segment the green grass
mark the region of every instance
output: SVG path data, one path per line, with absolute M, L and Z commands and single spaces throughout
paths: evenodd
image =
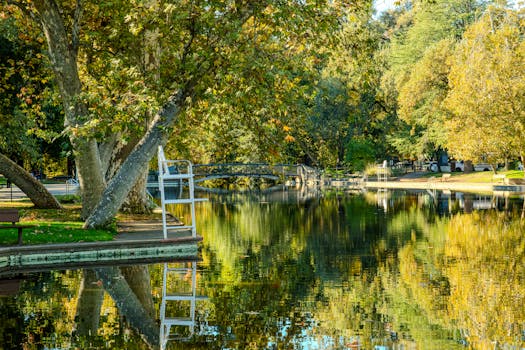
M 509 170 L 511 171 L 503 172 L 504 173 L 505 173 L 507 178 L 514 178 L 523 179 L 524 177 L 524 171 L 516 170 Z
M 17 202 L 0 202 L 0 208 L 18 208 L 21 218 L 20 225 L 32 225 L 35 227 L 23 229 L 23 240 L 25 244 L 63 243 L 80 242 L 106 241 L 112 240 L 116 232 L 116 224 L 106 230 L 87 230 L 82 228 L 83 222 L 80 218 L 80 206 L 77 204 L 63 204 L 64 208 L 59 210 L 51 209 L 34 209 L 31 202 L 15 201 Z M 0 229 L 0 245 L 5 245 L 16 244 L 18 239 L 17 229 Z
M 114 238 L 114 232 L 107 230 L 86 230 L 82 228 L 83 222 L 61 222 L 23 221 L 20 225 L 35 225 L 31 228 L 27 228 L 23 230 L 23 238 L 24 244 L 64 243 L 79 242 L 108 241 Z M 16 244 L 18 239 L 17 229 L 2 229 L 0 232 L 0 245 Z

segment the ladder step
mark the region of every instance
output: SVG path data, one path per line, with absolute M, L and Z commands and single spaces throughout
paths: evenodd
M 166 295 L 165 298 L 166 301 L 189 301 L 196 300 L 196 297 L 192 295 Z
M 165 318 L 163 324 L 165 325 L 174 326 L 172 325 L 187 326 L 191 326 L 195 324 L 195 321 L 190 318 L 184 318 L 180 317 L 182 318 Z
M 186 268 L 169 268 L 168 266 L 167 271 L 170 272 L 189 272 L 193 270 L 193 268 L 192 267 Z
M 171 226 L 166 226 L 167 229 L 187 229 L 192 228 L 192 226 L 178 225 L 173 226 L 169 225 Z
M 176 230 L 183 231 L 195 228 L 192 226 L 166 226 L 166 229 L 169 230 Z
M 192 200 L 188 198 L 183 198 L 185 199 L 165 199 L 164 204 L 188 204 L 192 202 Z M 208 201 L 208 198 L 194 198 L 193 201 L 196 202 L 203 202 Z
M 180 179 L 189 179 L 193 177 L 193 174 L 163 174 L 158 177 L 162 177 L 163 180 Z
M 194 202 L 196 200 L 194 199 L 166 199 L 164 202 L 164 204 L 189 204 Z
M 192 296 L 188 295 L 167 295 L 162 298 L 165 298 L 165 301 L 187 301 L 191 299 L 195 299 L 195 301 L 204 301 L 209 300 L 209 297 L 201 295 Z M 177 297 L 190 298 L 187 300 L 181 300 L 175 299 L 177 300 L 170 299 L 168 299 L 173 297 Z

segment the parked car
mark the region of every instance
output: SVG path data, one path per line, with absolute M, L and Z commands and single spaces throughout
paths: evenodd
M 429 161 L 424 163 L 424 169 L 428 171 L 435 172 L 437 172 L 439 169 L 437 161 Z
M 460 161 L 455 161 L 454 166 L 454 170 L 458 172 L 464 172 L 464 167 L 465 165 L 463 160 L 458 160 Z
M 423 169 L 427 171 L 436 172 L 440 171 L 443 172 L 450 172 L 451 167 L 450 164 L 438 166 L 438 162 L 436 161 L 430 161 L 424 163 L 424 167 Z
M 487 163 L 479 163 L 474 165 L 474 170 L 477 171 L 489 171 L 493 170 L 493 166 Z

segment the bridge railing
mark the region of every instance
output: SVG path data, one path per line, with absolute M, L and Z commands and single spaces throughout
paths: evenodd
M 297 165 L 283 164 L 278 164 L 274 165 L 265 163 L 220 163 L 216 164 L 213 163 L 209 164 L 195 164 L 193 167 L 195 176 L 225 175 L 238 176 L 246 175 L 247 176 L 269 175 L 280 176 L 297 176 Z

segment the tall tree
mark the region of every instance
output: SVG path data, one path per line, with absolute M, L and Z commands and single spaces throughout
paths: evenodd
M 522 19 L 523 12 L 495 7 L 490 7 L 479 21 L 470 27 L 457 49 L 452 61 L 450 77 L 450 92 L 446 100 L 446 104 L 453 114 L 447 123 L 449 134 L 448 148 L 458 157 L 475 160 L 483 160 L 495 164 L 502 162 L 508 157 L 525 157 L 525 143 L 523 137 L 525 122 L 525 43 L 523 39 L 525 32 L 525 26 Z
M 446 111 L 442 105 L 448 91 L 448 76 L 450 69 L 447 62 L 455 44 L 450 40 L 445 39 L 428 48 L 422 58 L 414 66 L 407 81 L 400 89 L 398 99 L 399 107 L 398 116 L 411 127 L 411 133 L 415 138 L 415 142 L 412 146 L 412 157 L 431 152 L 437 148 L 446 146 L 446 133 L 443 125 L 446 115 Z
M 330 57 L 322 72 L 320 81 L 316 88 L 316 95 L 312 102 L 313 106 L 306 124 L 306 129 L 312 138 L 318 162 L 323 166 L 340 166 L 344 164 L 356 170 L 362 170 L 366 162 L 374 162 L 377 153 L 382 153 L 383 149 L 379 141 L 385 122 L 386 111 L 382 101 L 379 83 L 383 69 L 382 58 L 379 54 L 383 44 L 380 25 L 372 17 L 372 6 L 361 8 L 348 13 L 340 31 L 336 33 L 337 42 L 334 48 L 327 51 Z
M 401 152 L 415 158 L 433 154 L 440 148 L 443 140 L 442 124 L 437 121 L 442 112 L 438 108 L 447 91 L 446 74 L 446 50 L 450 48 L 443 40 L 454 42 L 460 38 L 467 25 L 476 19 L 483 7 L 483 2 L 471 0 L 435 1 L 414 0 L 406 2 L 397 17 L 396 26 L 389 34 L 392 42 L 386 51 L 389 70 L 383 77 L 383 86 L 391 90 L 385 94 L 396 99 L 403 130 L 398 130 L 388 137 L 395 147 Z M 419 83 L 423 89 L 414 96 L 415 88 Z
M 277 77 L 285 67 L 282 52 L 291 52 L 293 56 L 308 48 L 307 44 L 324 37 L 317 35 L 334 25 L 341 14 L 339 8 L 351 5 L 344 2 L 292 1 L 277 2 L 269 1 L 194 1 L 175 4 L 159 2 L 146 5 L 141 2 L 116 2 L 109 4 L 84 3 L 78 0 L 73 6 L 52 0 L 18 1 L 17 6 L 26 14 L 35 18 L 46 38 L 50 60 L 62 98 L 65 112 L 65 125 L 69 133 L 74 150 L 83 196 L 83 215 L 87 218 L 86 227 L 104 226 L 112 219 L 140 174 L 142 169 L 154 155 L 158 145 L 165 145 L 178 119 L 200 100 L 217 80 L 227 83 L 229 76 L 238 77 L 240 67 L 246 67 L 250 61 L 269 67 L 271 62 L 282 67 L 269 72 Z M 137 67 L 132 60 L 125 60 L 118 55 L 121 49 L 139 41 L 145 33 L 152 33 L 157 44 L 151 47 L 158 53 L 157 72 L 121 83 L 151 88 L 145 95 L 152 96 L 157 103 L 147 107 L 150 116 L 143 135 L 106 186 L 101 148 L 106 137 L 97 140 L 98 123 L 114 119 L 92 118 L 96 108 L 87 91 L 88 77 L 81 76 L 79 66 L 94 58 L 84 55 L 83 42 L 93 48 L 92 52 L 100 55 L 109 53 L 116 56 L 117 60 L 103 59 L 107 66 L 116 65 L 116 72 L 126 71 L 130 77 Z M 108 38 L 117 38 L 123 31 L 136 39 L 130 42 L 116 40 L 110 47 L 98 46 L 101 42 L 90 36 L 93 32 L 100 33 L 109 28 Z M 90 22 L 91 31 L 83 31 L 85 24 L 83 14 L 89 5 L 90 14 L 97 10 L 101 16 L 98 22 Z M 252 29 L 255 23 L 268 29 L 265 36 L 258 36 Z M 123 19 L 126 26 L 118 28 L 110 21 Z M 110 9 L 117 12 L 118 16 L 104 16 L 103 12 Z
M 0 174 L 4 175 L 26 193 L 33 203 L 39 208 L 60 208 L 59 204 L 40 182 L 36 181 L 26 169 L 36 170 L 41 169 L 44 147 L 49 144 L 45 141 L 58 135 L 52 130 L 55 125 L 48 117 L 54 117 L 54 113 L 48 113 L 53 103 L 53 88 L 49 81 L 49 73 L 39 56 L 43 45 L 37 38 L 23 33 L 18 29 L 14 20 L 3 16 L 0 20 L 0 127 L 3 131 L 0 135 Z

